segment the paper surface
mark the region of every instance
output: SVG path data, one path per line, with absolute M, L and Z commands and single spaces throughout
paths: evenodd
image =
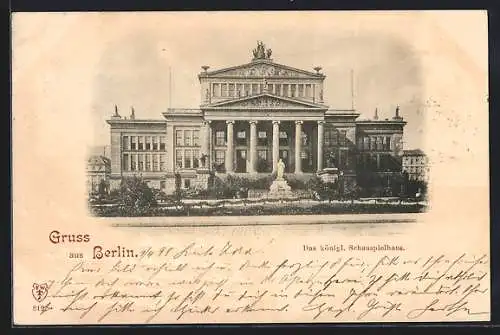
M 13 316 L 15 324 L 250 323 L 490 321 L 487 16 L 485 11 L 435 12 L 139 13 L 14 13 L 13 18 L 13 64 L 12 68 L 13 126 Z M 159 118 L 169 104 L 195 108 L 200 105 L 197 73 L 205 62 L 217 69 L 247 62 L 254 41 L 267 38 L 280 62 L 304 68 L 322 65 L 327 76 L 325 91 L 330 108 L 350 107 L 349 69 L 354 67 L 359 75 L 354 108 L 370 117 L 377 106 L 392 116 L 394 106 L 406 103 L 401 109 L 412 128 L 408 140 L 428 153 L 430 163 L 429 206 L 427 213 L 280 216 L 214 217 L 97 218 L 89 215 L 85 185 L 88 145 L 109 143 L 109 127 L 105 121 L 113 113 L 113 104 L 136 105 L 141 112 Z M 169 93 L 168 67 L 174 69 L 173 92 Z M 414 68 L 401 66 L 412 62 Z

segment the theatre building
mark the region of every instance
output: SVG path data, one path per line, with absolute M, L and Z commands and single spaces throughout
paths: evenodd
M 325 77 L 319 66 L 310 71 L 276 63 L 271 57 L 272 51 L 259 41 L 250 62 L 242 65 L 213 70 L 204 65 L 198 76 L 200 87 L 200 108 L 186 109 L 169 108 L 164 111 L 162 119 L 150 120 L 136 118 L 135 111 L 128 117 L 122 117 L 117 109 L 108 122 L 111 129 L 111 187 L 117 187 L 124 176 L 140 175 L 153 187 L 161 189 L 167 193 L 174 191 L 177 184 L 184 188 L 207 188 L 212 175 L 223 178 L 229 174 L 236 174 L 249 178 L 256 178 L 269 175 L 276 170 L 278 160 L 282 159 L 285 164 L 285 173 L 296 178 L 309 178 L 326 167 L 337 167 L 347 179 L 355 180 L 357 171 L 361 169 L 384 173 L 401 172 L 401 161 L 403 130 L 405 123 L 397 109 L 392 119 L 379 120 L 376 114 L 372 120 L 357 120 L 360 114 L 354 110 L 331 109 L 324 100 Z

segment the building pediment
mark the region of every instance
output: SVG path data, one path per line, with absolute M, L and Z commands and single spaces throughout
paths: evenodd
M 204 109 L 224 109 L 228 108 L 233 109 L 251 109 L 255 108 L 260 109 L 305 109 L 322 110 L 327 109 L 327 106 L 285 97 L 277 96 L 266 93 L 260 95 L 235 99 L 227 100 L 207 105 L 201 107 Z
M 215 78 L 233 78 L 237 77 L 244 78 L 260 78 L 264 77 L 271 78 L 289 78 L 312 79 L 324 78 L 323 74 L 311 72 L 275 63 L 269 60 L 265 59 L 263 60 L 258 60 L 250 63 L 232 67 L 221 69 L 200 74 L 200 77 Z

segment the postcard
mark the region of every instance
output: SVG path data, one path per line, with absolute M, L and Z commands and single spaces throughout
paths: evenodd
M 13 232 L 13 321 L 15 325 L 84 325 L 157 324 L 445 322 L 490 320 L 488 72 L 487 13 L 483 11 L 342 11 L 248 12 L 158 12 L 14 13 L 12 22 Z

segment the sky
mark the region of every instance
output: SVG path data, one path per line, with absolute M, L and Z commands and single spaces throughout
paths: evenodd
M 79 31 L 85 32 L 84 47 L 93 48 L 98 55 L 88 66 L 91 76 L 91 114 L 94 133 L 92 146 L 109 145 L 109 127 L 105 121 L 112 115 L 116 104 L 122 116 L 128 116 L 133 105 L 137 118 L 160 119 L 167 108 L 197 108 L 200 103 L 200 90 L 197 76 L 204 64 L 212 70 L 249 63 L 258 39 L 273 50 L 273 62 L 311 71 L 316 66 L 321 66 L 326 77 L 324 94 L 325 102 L 331 109 L 349 109 L 353 103 L 361 118 L 372 118 L 377 107 L 380 119 L 391 118 L 399 104 L 401 114 L 406 121 L 404 145 L 407 149 L 420 148 L 425 134 L 423 108 L 430 98 L 425 88 L 425 69 L 422 62 L 427 52 L 424 47 L 433 34 L 433 27 L 424 13 L 384 12 L 375 14 L 371 12 L 293 12 L 287 13 L 265 12 L 226 13 L 220 12 L 180 13 L 121 13 L 89 14 L 89 20 L 79 20 Z M 442 29 L 446 30 L 446 18 L 439 21 L 444 23 Z M 468 34 L 466 27 L 457 34 Z M 447 20 L 456 23 L 455 16 Z M 458 33 L 448 29 L 447 34 Z M 353 85 L 351 85 L 351 70 L 353 74 Z M 471 53 L 465 57 L 476 57 Z

